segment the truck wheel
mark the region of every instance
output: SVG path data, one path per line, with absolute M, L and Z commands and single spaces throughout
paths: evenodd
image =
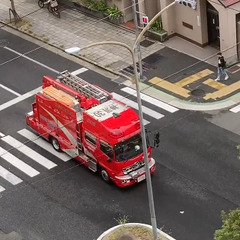
M 61 152 L 61 148 L 57 139 L 53 137 L 51 137 L 51 143 L 53 147 L 56 151 Z
M 100 168 L 100 172 L 101 176 L 104 181 L 109 183 L 110 182 L 110 178 L 107 171 L 103 168 Z

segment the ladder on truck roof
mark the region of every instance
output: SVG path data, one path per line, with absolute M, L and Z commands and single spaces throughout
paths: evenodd
M 84 80 L 72 74 L 68 71 L 67 70 L 65 71 L 60 73 L 60 75 L 57 79 L 62 83 L 68 86 L 74 90 L 75 90 L 83 95 L 88 98 L 92 97 L 96 99 L 101 103 L 105 102 L 111 99 L 111 95 L 108 93 L 98 88 Z

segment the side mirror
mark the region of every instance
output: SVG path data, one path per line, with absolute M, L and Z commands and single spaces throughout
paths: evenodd
M 155 148 L 159 147 L 160 141 L 160 133 L 159 132 L 155 132 L 154 135 L 154 148 Z

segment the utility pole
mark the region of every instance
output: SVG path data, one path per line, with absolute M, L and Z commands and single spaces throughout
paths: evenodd
M 139 33 L 138 22 L 137 17 L 136 4 L 136 0 L 132 0 L 132 4 L 134 19 L 135 30 L 136 38 L 138 37 Z M 143 77 L 142 62 L 142 58 L 141 53 L 140 44 L 138 43 L 136 47 L 137 51 L 138 58 L 138 62 L 140 75 L 140 81 Z
M 9 8 L 9 13 L 10 23 L 11 21 L 11 12 L 13 14 L 14 18 L 15 25 L 18 21 L 21 21 L 21 19 L 19 15 L 17 13 L 15 7 L 14 0 L 10 0 L 11 4 L 11 8 Z

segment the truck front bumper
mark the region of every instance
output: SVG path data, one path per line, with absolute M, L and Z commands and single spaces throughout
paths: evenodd
M 113 180 L 117 186 L 122 187 L 126 187 L 142 181 L 146 178 L 145 166 L 144 166 L 140 168 L 134 171 L 133 171 L 128 174 L 119 176 L 115 176 Z M 156 167 L 155 162 L 155 161 L 152 157 L 150 161 L 148 164 L 150 171 L 151 174 L 153 174 L 155 170 Z

